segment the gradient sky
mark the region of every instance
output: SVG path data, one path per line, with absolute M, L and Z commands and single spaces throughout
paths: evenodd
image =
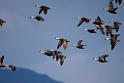
M 124 31 L 123 25 L 124 21 L 124 16 L 123 18 L 124 12 L 123 10 L 124 6 L 124 2 L 120 5 L 114 3 L 114 7 L 119 7 L 117 11 L 118 14 L 114 15 L 107 12 L 103 10 L 104 7 L 108 7 L 109 0 L 92 0 L 94 1 L 88 0 L 46 0 L 9 0 L 11 1 L 5 0 L 0 0 L 0 17 L 7 22 L 0 28 L 0 56 L 5 55 L 4 64 L 12 64 L 18 67 L 30 69 L 35 71 L 38 73 L 45 74 L 49 75 L 53 79 L 61 81 L 65 83 L 123 83 L 124 81 L 123 76 L 124 78 L 124 53 L 123 49 L 124 45 L 124 35 L 123 31 Z M 102 35 L 98 30 L 96 34 L 91 34 L 87 32 L 83 31 L 83 28 L 91 28 L 95 29 L 95 25 L 88 23 L 89 24 L 84 23 L 79 27 L 77 27 L 79 20 L 75 18 L 78 16 L 89 18 L 93 20 L 99 15 L 103 21 L 104 19 L 104 24 L 113 25 L 108 21 L 113 20 L 118 21 L 122 23 L 119 30 L 117 34 L 122 34 L 118 38 L 121 42 L 117 43 L 114 50 L 110 50 L 110 42 L 103 39 L 108 36 Z M 56 37 L 62 37 L 66 38 L 71 41 L 68 45 L 67 49 L 65 50 L 61 47 L 59 50 L 67 57 L 62 67 L 58 62 L 51 58 L 53 57 L 48 57 L 37 52 L 41 50 L 43 51 L 51 49 L 55 50 L 58 43 L 58 41 L 54 39 Z M 35 19 L 31 19 L 28 17 L 38 15 L 39 8 L 35 8 L 35 5 L 45 5 L 51 8 L 45 16 L 42 12 L 40 15 L 46 20 L 43 22 L 39 22 Z M 100 63 L 92 59 L 104 54 L 108 54 L 109 56 L 107 59 L 109 63 Z M 77 41 L 81 39 L 83 40 L 82 44 L 88 45 L 82 50 L 72 47 L 73 44 L 77 44 Z M 112 32 L 116 34 L 115 31 Z

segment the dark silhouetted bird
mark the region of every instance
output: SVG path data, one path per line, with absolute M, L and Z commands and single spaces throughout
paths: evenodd
M 106 57 L 110 56 L 108 55 L 101 55 L 103 56 L 99 56 L 98 58 L 94 58 L 92 59 L 102 63 L 107 62 Z
M 114 8 L 113 6 L 113 2 L 112 1 L 114 0 L 110 0 L 109 4 L 109 8 L 103 8 L 103 10 L 107 11 L 112 14 L 117 14 L 116 9 L 117 11 L 118 7 Z
M 40 6 L 36 5 L 35 7 L 40 8 L 39 13 L 39 14 L 43 13 L 41 12 L 44 11 L 44 14 L 48 14 L 47 13 L 49 9 L 52 9 L 46 6 Z

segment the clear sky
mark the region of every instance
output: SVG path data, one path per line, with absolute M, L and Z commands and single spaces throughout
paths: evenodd
M 53 79 L 61 81 L 65 83 L 123 83 L 124 81 L 123 76 L 124 78 L 124 53 L 123 49 L 124 45 L 124 35 L 123 31 L 124 31 L 123 25 L 124 21 L 124 16 L 123 18 L 124 12 L 123 10 L 124 6 L 124 2 L 120 5 L 114 3 L 114 7 L 118 7 L 117 14 L 115 15 L 109 13 L 103 10 L 104 7 L 108 7 L 109 0 L 92 0 L 94 1 L 88 0 L 9 0 L 11 1 L 5 0 L 0 0 L 0 17 L 7 22 L 0 28 L 0 56 L 5 55 L 4 63 L 14 64 L 18 67 L 25 68 L 36 71 L 38 73 L 45 74 L 49 75 Z M 122 34 L 117 38 L 121 41 L 115 46 L 114 50 L 110 50 L 110 42 L 103 39 L 108 36 L 102 35 L 98 30 L 96 34 L 91 34 L 87 32 L 83 31 L 83 28 L 91 28 L 95 29 L 95 25 L 88 23 L 89 24 L 83 23 L 81 26 L 77 27 L 79 20 L 75 18 L 78 16 L 89 18 L 93 20 L 99 15 L 103 21 L 104 19 L 104 24 L 113 25 L 108 21 L 113 20 L 118 21 L 122 23 L 119 30 L 117 34 Z M 53 57 L 48 57 L 37 52 L 41 50 L 43 51 L 51 49 L 55 50 L 58 43 L 58 41 L 54 39 L 56 37 L 62 37 L 66 38 L 71 41 L 68 45 L 67 49 L 65 50 L 61 47 L 59 50 L 67 57 L 62 67 L 58 62 L 51 58 Z M 51 8 L 45 16 L 42 12 L 40 15 L 46 20 L 43 22 L 39 22 L 35 19 L 31 19 L 28 17 L 38 15 L 39 8 L 35 8 L 35 5 L 45 5 Z M 108 54 L 109 56 L 107 59 L 109 63 L 100 63 L 92 59 L 104 54 Z M 81 39 L 84 41 L 82 43 L 88 45 L 84 47 L 86 49 L 81 50 L 71 46 L 78 43 L 76 42 Z M 116 34 L 115 31 L 112 32 Z

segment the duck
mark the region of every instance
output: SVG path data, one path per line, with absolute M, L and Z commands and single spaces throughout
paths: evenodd
M 71 45 L 79 49 L 84 49 L 84 47 L 82 46 L 86 46 L 88 45 L 84 45 L 81 44 L 83 40 L 79 40 L 77 43 L 77 45 Z
M 111 48 L 111 50 L 113 50 L 117 42 L 119 42 L 121 41 L 116 38 L 121 34 L 111 34 L 111 36 L 110 34 L 111 38 L 105 38 L 105 40 L 110 40 Z
M 30 19 L 35 19 L 39 21 L 42 21 L 43 23 L 44 20 L 45 19 L 40 16 L 30 16 Z
M 93 58 L 93 60 L 95 60 L 99 62 L 103 63 L 107 62 L 106 57 L 110 56 L 106 54 L 104 55 L 102 55 L 97 58 Z
M 91 33 L 98 33 L 94 30 L 99 30 L 97 29 L 91 29 L 83 28 L 83 30 L 88 32 Z
M 122 2 L 122 0 L 115 0 L 116 4 L 119 3 L 119 6 Z
M 0 19 L 0 26 L 4 25 L 2 24 L 5 23 L 7 22 L 2 19 Z
M 39 14 L 43 13 L 41 12 L 44 11 L 45 16 L 50 8 L 51 9 L 52 8 L 42 5 L 44 6 L 40 6 L 36 5 L 35 7 L 40 8 L 39 13 Z
M 108 22 L 113 23 L 113 27 L 115 28 L 116 32 L 118 32 L 119 28 L 121 24 L 121 23 L 117 21 L 112 21 L 112 20 Z
M 14 71 L 15 71 L 17 67 L 13 65 L 12 66 L 11 64 L 7 66 L 9 67 Z
M 113 6 L 113 2 L 112 1 L 114 0 L 110 0 L 109 4 L 109 8 L 104 8 L 102 9 L 112 14 L 117 14 L 116 10 L 119 8 L 117 7 L 114 8 Z
M 80 20 L 77 26 L 79 27 L 83 22 L 89 23 L 91 20 L 91 19 L 84 17 L 77 16 L 76 18 Z
M 4 58 L 4 54 L 0 59 L 0 68 L 4 68 L 2 67 L 6 68 L 7 67 L 11 68 L 11 70 L 15 71 L 17 67 L 13 65 L 7 64 L 4 65 L 3 62 Z
M 57 46 L 57 49 L 59 49 L 63 43 L 63 47 L 65 51 L 68 45 L 68 42 L 71 42 L 64 38 L 53 38 L 60 41 L 59 42 Z
M 106 31 L 106 36 L 109 36 L 107 35 L 112 34 L 112 31 L 113 27 L 109 25 L 102 25 L 105 27 Z
M 51 57 L 52 55 L 54 59 L 54 57 L 55 57 L 52 50 L 47 50 L 44 52 L 40 50 L 39 53 L 44 54 L 47 56 Z

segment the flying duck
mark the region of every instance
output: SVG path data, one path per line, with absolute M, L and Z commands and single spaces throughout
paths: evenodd
M 103 8 L 103 10 L 107 11 L 112 14 L 117 14 L 116 11 L 118 8 L 119 7 L 114 8 L 113 5 L 112 1 L 114 0 L 110 0 L 109 4 L 109 8 Z
M 8 67 L 10 67 L 14 72 L 16 70 L 16 66 L 12 65 L 8 65 Z
M 83 30 L 88 32 L 91 33 L 98 33 L 94 30 L 98 30 L 96 29 L 89 29 L 83 28 Z
M 45 19 L 40 16 L 30 16 L 30 20 L 32 18 L 33 19 L 37 19 L 35 20 L 42 21 L 43 23 L 44 20 Z
M 0 19 L 0 26 L 4 25 L 2 24 L 5 23 L 7 22 L 2 19 Z
M 53 38 L 60 41 L 59 42 L 57 46 L 57 49 L 59 49 L 63 43 L 63 47 L 65 51 L 66 50 L 68 43 L 69 42 L 71 42 L 64 38 Z
M 112 26 L 108 25 L 104 25 L 104 26 L 106 29 L 106 36 L 109 36 L 107 35 L 112 34 L 112 28 L 113 30 Z
M 50 8 L 46 6 L 40 6 L 36 5 L 35 7 L 40 8 L 39 13 L 39 14 L 43 13 L 41 12 L 44 11 L 44 14 L 48 14 L 47 13 Z
M 110 34 L 111 38 L 105 38 L 105 40 L 110 40 L 111 48 L 111 50 L 113 50 L 117 42 L 119 42 L 121 41 L 116 38 L 121 34 L 111 34 L 111 36 Z
M 102 63 L 107 62 L 106 57 L 110 56 L 108 55 L 101 55 L 103 56 L 99 56 L 98 58 L 94 58 L 92 59 Z
M 110 21 L 110 23 L 113 23 L 113 26 L 115 29 L 117 33 L 119 29 L 119 25 L 120 27 L 121 23 L 117 21 Z
M 84 49 L 83 46 L 87 46 L 88 45 L 83 45 L 81 44 L 83 40 L 79 40 L 77 43 L 77 45 L 71 45 L 79 49 Z
M 115 0 L 116 3 L 119 3 L 119 6 L 122 2 L 122 0 Z
M 8 65 L 8 64 L 3 65 L 4 55 L 0 58 L 0 68 L 7 67 L 11 68 L 14 72 L 16 70 L 16 66 L 12 65 Z
M 39 53 L 44 54 L 47 56 L 53 56 L 53 59 L 55 57 L 52 50 L 46 50 L 45 52 L 41 51 L 39 51 Z
M 77 26 L 79 27 L 83 22 L 89 23 L 91 20 L 89 18 L 77 16 L 76 18 L 80 20 Z

